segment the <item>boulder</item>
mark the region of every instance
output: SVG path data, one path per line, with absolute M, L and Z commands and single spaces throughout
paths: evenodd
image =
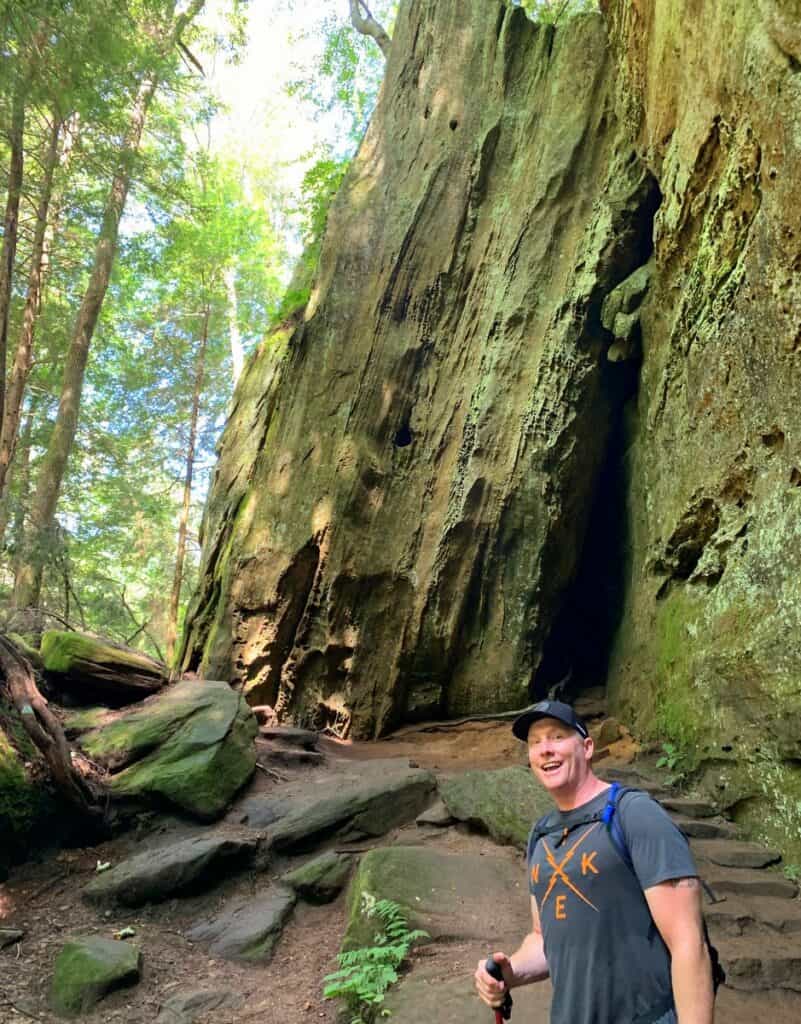
M 221 815 L 235 794 L 252 775 L 256 761 L 254 741 L 258 725 L 246 702 L 223 681 L 182 680 L 133 709 L 119 713 L 110 720 L 80 737 L 80 745 L 91 757 L 111 770 L 110 789 L 114 796 L 122 798 L 149 798 L 168 803 L 204 821 L 212 820 Z
M 444 853 L 427 847 L 393 846 L 373 849 L 363 856 L 350 887 L 348 897 L 348 921 L 342 947 L 347 949 L 373 944 L 381 923 L 370 911 L 376 900 L 390 899 L 405 910 L 410 927 L 424 929 L 436 941 L 470 940 L 481 944 L 481 948 L 515 948 L 531 927 L 530 906 L 525 866 L 507 857 Z
M 24 931 L 15 928 L 5 927 L 0 927 L 0 950 L 4 949 L 7 945 L 12 945 L 21 941 L 24 936 Z
M 72 938 L 61 950 L 56 960 L 49 996 L 49 1004 L 56 1013 L 63 1016 L 76 1016 L 89 1011 L 108 993 L 121 987 L 133 984 L 139 980 L 141 964 L 141 954 L 138 948 L 129 944 L 96 936 Z
M 99 702 L 112 707 L 118 707 L 148 697 L 162 688 L 169 680 L 169 669 L 165 664 L 139 651 L 99 638 L 76 632 L 48 631 L 42 635 L 41 659 L 47 674 L 56 687 L 69 693 L 71 697 L 86 703 Z
M 93 879 L 84 889 L 83 896 L 91 902 L 102 904 L 110 903 L 133 907 L 149 902 L 158 902 L 170 897 L 200 890 L 218 881 L 234 868 L 241 867 L 256 850 L 257 842 L 253 836 L 238 837 L 226 834 L 212 834 L 187 839 L 157 849 L 147 850 L 133 856 Z
M 281 882 L 290 887 L 301 897 L 309 902 L 321 904 L 331 902 L 343 888 L 350 870 L 352 859 L 351 855 L 330 851 L 326 852 L 284 875 Z
M 446 827 L 452 824 L 457 820 L 451 813 L 443 801 L 440 799 L 420 814 L 416 819 L 416 823 L 420 826 Z
M 366 777 L 359 774 L 341 775 L 324 784 L 297 790 L 292 809 L 269 830 L 269 842 L 276 850 L 289 852 L 311 848 L 329 836 L 347 831 L 348 835 L 357 837 L 382 835 L 401 824 L 412 821 L 428 802 L 437 782 L 430 771 L 410 768 L 406 761 L 389 759 L 368 762 Z
M 513 766 L 493 771 L 471 771 L 441 782 L 439 788 L 442 799 L 452 816 L 489 835 L 498 842 L 524 848 L 533 822 L 553 808 L 552 800 L 537 782 L 528 768 Z
M 296 897 L 292 889 L 278 889 L 264 896 L 235 902 L 225 906 L 215 917 L 192 927 L 185 936 L 191 941 L 206 945 L 213 956 L 234 960 L 264 963 L 269 960 L 286 922 L 296 902 Z

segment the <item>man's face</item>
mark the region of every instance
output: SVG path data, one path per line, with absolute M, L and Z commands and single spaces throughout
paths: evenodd
M 589 773 L 593 747 L 591 738 L 583 739 L 576 730 L 554 718 L 542 718 L 531 724 L 528 734 L 528 755 L 531 768 L 538 780 L 550 793 L 574 791 L 583 783 Z

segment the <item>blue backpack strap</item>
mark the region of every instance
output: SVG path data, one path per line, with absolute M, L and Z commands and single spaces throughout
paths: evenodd
M 633 863 L 625 836 L 616 810 L 620 799 L 625 793 L 633 791 L 630 787 L 624 787 L 618 782 L 613 782 L 608 793 L 607 801 L 601 816 L 601 821 L 607 829 L 610 839 L 618 854 L 629 869 L 634 872 Z

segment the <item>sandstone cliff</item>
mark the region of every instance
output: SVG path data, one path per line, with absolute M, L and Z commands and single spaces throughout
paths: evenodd
M 801 363 L 799 182 L 801 178 L 801 11 L 798 0 L 743 0 L 701 5 L 691 0 L 606 0 L 603 14 L 577 17 L 558 29 L 530 24 L 521 11 L 492 0 L 413 0 L 402 5 L 379 107 L 331 213 L 312 298 L 300 318 L 263 344 L 243 377 L 225 434 L 204 524 L 201 581 L 188 615 L 182 667 L 243 683 L 254 698 L 304 722 L 374 735 L 409 717 L 462 714 L 520 706 L 571 670 L 577 686 L 607 679 L 612 699 L 642 730 L 678 741 L 690 767 L 706 762 L 710 786 L 745 819 L 764 790 L 772 796 L 775 828 L 801 836 L 800 635 L 801 416 L 796 403 Z

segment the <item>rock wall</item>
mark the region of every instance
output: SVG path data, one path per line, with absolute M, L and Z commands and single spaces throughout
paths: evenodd
M 301 322 L 282 331 L 256 354 L 238 391 L 206 515 L 200 588 L 189 612 L 182 666 L 245 683 L 251 697 L 309 724 L 332 724 L 369 737 L 408 717 L 478 712 L 524 705 L 542 662 L 544 645 L 576 569 L 608 436 L 631 383 L 630 363 L 606 359 L 615 338 L 600 323 L 604 297 L 648 260 L 658 189 L 620 130 L 613 108 L 615 75 L 601 14 L 577 18 L 563 28 L 538 27 L 498 1 L 403 4 L 377 112 L 331 212 L 315 286 Z
M 672 740 L 683 754 L 682 767 L 697 768 L 709 792 L 767 838 L 801 854 L 801 532 L 801 222 L 801 2 L 793 0 L 700 4 L 644 1 L 606 5 L 617 68 L 617 108 L 664 197 L 654 223 L 654 266 L 650 290 L 641 310 L 643 358 L 639 392 L 631 413 L 627 443 L 627 546 L 625 603 L 609 676 L 609 687 L 620 712 L 643 729 Z
M 498 1 L 404 3 L 378 111 L 333 209 L 312 299 L 303 314 L 257 352 L 239 389 L 206 515 L 201 583 L 188 619 L 183 666 L 236 680 L 286 715 L 371 736 L 411 716 L 466 713 L 520 706 L 576 665 L 607 676 L 612 702 L 642 731 L 677 743 L 682 759 L 740 819 L 801 845 L 801 591 L 801 418 L 797 401 L 801 372 L 801 5 L 798 0 L 605 0 L 602 15 L 581 16 L 556 29 L 534 26 Z

